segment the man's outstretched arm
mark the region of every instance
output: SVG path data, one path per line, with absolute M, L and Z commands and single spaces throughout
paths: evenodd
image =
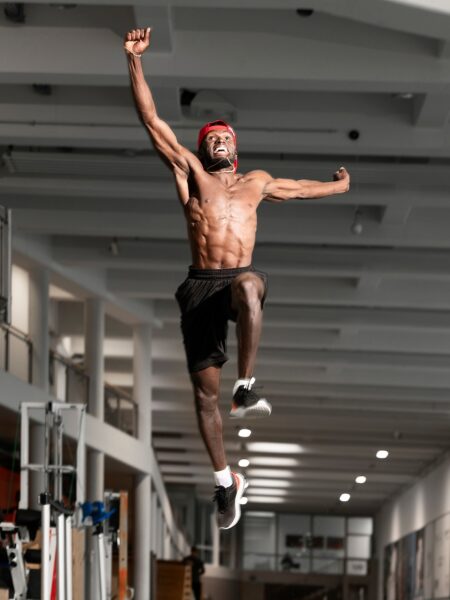
M 263 196 L 264 200 L 275 202 L 280 202 L 292 199 L 317 199 L 336 194 L 344 193 L 348 191 L 350 187 L 350 176 L 343 166 L 333 176 L 333 181 L 325 182 L 305 180 L 275 179 L 271 178 L 267 181 L 263 190 Z
M 194 157 L 189 151 L 180 145 L 173 131 L 166 122 L 159 118 L 151 91 L 145 80 L 140 57 L 146 51 L 150 44 L 150 28 L 145 29 L 136 29 L 129 32 L 125 35 L 124 46 L 127 56 L 132 91 L 138 114 L 149 133 L 154 146 L 166 164 L 178 175 L 188 175 L 190 167 L 189 163 Z

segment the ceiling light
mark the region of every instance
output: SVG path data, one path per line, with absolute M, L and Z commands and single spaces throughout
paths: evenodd
M 361 475 L 356 477 L 355 482 L 359 484 L 364 484 L 367 480 L 367 478 L 365 476 Z
M 299 459 L 288 457 L 276 457 L 258 456 L 254 456 L 251 460 L 252 465 L 262 466 L 285 467 L 294 467 L 300 465 Z
M 410 100 L 414 98 L 415 97 L 414 93 L 410 92 L 405 92 L 401 93 L 398 93 L 394 95 L 396 98 L 404 100 Z
M 260 479 L 254 479 L 252 478 L 249 483 L 253 486 L 258 487 L 262 487 L 267 488 L 265 487 L 278 488 L 287 488 L 291 487 L 291 481 L 282 480 Z
M 252 432 L 250 431 L 252 430 L 245 428 L 241 428 L 238 433 L 239 437 L 246 438 L 250 437 Z
M 386 450 L 378 450 L 376 454 L 376 457 L 379 459 L 385 459 L 389 456 L 389 452 Z
M 301 445 L 297 444 L 285 443 L 278 443 L 256 442 L 247 444 L 248 451 L 253 452 L 281 453 L 292 454 L 301 453 L 303 449 Z
M 349 493 L 342 493 L 339 498 L 341 502 L 347 502 L 349 501 L 351 497 Z
M 292 479 L 296 476 L 295 472 L 291 470 L 277 469 L 252 468 L 251 468 L 248 472 L 248 475 L 252 477 L 275 478 Z
M 242 505 L 246 505 L 248 502 L 248 498 L 246 497 L 242 497 L 240 500 L 240 504 Z
M 111 255 L 116 256 L 120 255 L 119 254 L 119 247 L 118 238 L 114 236 L 108 246 L 108 251 Z
M 250 465 L 250 461 L 247 459 L 241 459 L 238 464 L 239 466 L 240 467 L 245 468 L 249 466 Z
M 263 503 L 267 504 L 284 503 L 286 499 L 282 498 L 273 496 L 249 496 L 248 501 L 254 503 Z
M 288 490 L 284 489 L 273 489 L 257 488 L 252 486 L 251 491 L 252 494 L 263 496 L 270 495 L 274 496 L 281 497 L 287 496 L 288 492 Z
M 301 16 L 299 17 L 307 18 L 313 15 L 314 14 L 314 10 L 312 9 L 297 9 L 297 15 Z
M 355 235 L 361 235 L 363 231 L 363 225 L 361 217 L 361 211 L 358 209 L 356 209 L 354 215 L 353 220 L 351 226 L 351 232 Z

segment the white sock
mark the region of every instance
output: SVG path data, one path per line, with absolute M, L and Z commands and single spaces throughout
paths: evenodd
M 250 390 L 253 385 L 255 381 L 255 377 L 253 377 L 249 379 L 242 378 L 244 379 L 237 379 L 234 385 L 233 390 L 233 397 L 239 387 L 241 386 L 245 386 L 245 388 Z
M 214 472 L 214 477 L 216 486 L 230 487 L 233 483 L 233 479 L 231 473 L 230 467 L 228 466 L 223 470 Z

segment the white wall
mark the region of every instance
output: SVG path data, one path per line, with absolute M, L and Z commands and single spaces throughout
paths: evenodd
M 376 518 L 376 553 L 379 565 L 379 575 L 378 598 L 381 600 L 383 596 L 383 558 L 385 546 L 400 539 L 406 535 L 420 529 L 432 521 L 445 514 L 450 512 L 450 455 L 441 464 L 414 485 L 392 501 L 383 506 Z

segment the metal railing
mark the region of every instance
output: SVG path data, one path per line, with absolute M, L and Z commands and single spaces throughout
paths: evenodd
M 31 340 L 28 335 L 14 327 L 5 323 L 0 323 L 0 365 L 4 370 L 29 383 L 32 383 L 33 373 L 33 345 Z
M 318 574 L 341 575 L 347 574 L 364 576 L 368 574 L 370 560 L 361 558 L 339 557 L 334 557 L 324 554 L 316 554 L 306 550 L 304 553 L 296 554 L 279 554 L 257 553 L 249 552 L 243 554 L 243 558 L 242 569 L 247 570 L 282 571 L 287 572 L 309 574 Z
M 105 411 L 105 422 L 130 435 L 135 437 L 137 433 L 137 405 L 134 401 L 132 396 L 120 388 L 105 383 L 104 389 Z
M 61 401 L 73 403 L 80 403 L 88 405 L 89 401 L 89 376 L 85 370 L 83 365 L 77 363 L 73 360 L 63 356 L 55 351 L 51 350 L 49 354 L 49 382 L 51 392 Z

